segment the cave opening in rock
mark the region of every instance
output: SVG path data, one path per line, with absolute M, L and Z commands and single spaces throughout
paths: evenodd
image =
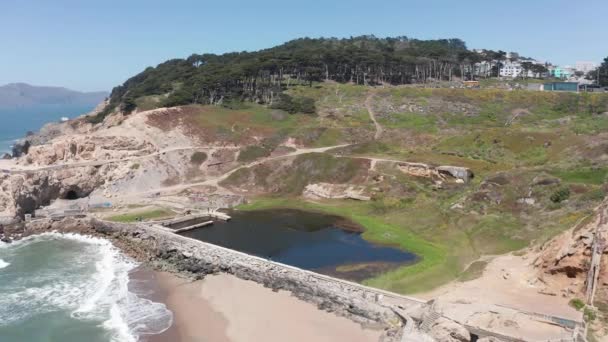
M 65 194 L 64 199 L 69 200 L 74 200 L 79 199 L 78 193 L 74 190 L 70 190 Z

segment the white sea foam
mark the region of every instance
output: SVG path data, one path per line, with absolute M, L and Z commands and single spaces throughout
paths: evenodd
M 56 276 L 45 274 L 35 275 L 36 283 L 45 284 L 39 287 L 28 287 L 0 297 L 0 306 L 9 310 L 0 310 L 0 326 L 26 318 L 32 314 L 32 309 L 36 312 L 49 312 L 59 309 L 72 311 L 72 318 L 83 320 L 92 320 L 103 321 L 103 327 L 111 331 L 113 342 L 136 342 L 139 336 L 162 333 L 172 325 L 173 315 L 164 304 L 152 302 L 129 291 L 129 272 L 138 265 L 124 256 L 108 241 L 103 239 L 73 234 L 63 234 L 52 232 L 26 238 L 8 245 L 10 249 L 18 250 L 36 242 L 65 239 L 83 243 L 85 249 L 73 257 L 77 260 L 68 260 L 73 267 L 95 268 L 89 277 L 63 275 L 59 280 Z
M 0 259 L 0 269 L 6 268 L 6 267 L 10 265 L 11 264 L 7 262 L 2 259 Z

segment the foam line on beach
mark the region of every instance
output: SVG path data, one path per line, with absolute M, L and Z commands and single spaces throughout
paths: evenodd
M 34 244 L 65 240 L 73 241 L 82 244 L 83 251 L 74 256 L 73 265 L 90 265 L 91 272 L 80 277 L 66 275 L 74 270 L 59 267 L 49 268 L 48 273 L 38 276 L 37 283 L 43 284 L 8 293 L 0 299 L 0 306 L 8 308 L 6 316 L 0 312 L 0 326 L 26 319 L 34 314 L 63 310 L 71 311 L 71 317 L 78 320 L 95 321 L 103 322 L 102 326 L 110 332 L 112 342 L 137 342 L 140 336 L 160 334 L 173 324 L 173 313 L 162 303 L 158 303 L 141 297 L 129 290 L 130 272 L 138 266 L 136 262 L 125 256 L 107 240 L 99 238 L 80 235 L 51 232 L 27 237 L 18 241 L 0 246 L 7 255 L 17 255 L 22 248 L 38 248 Z M 0 269 L 9 266 L 8 262 L 0 258 Z

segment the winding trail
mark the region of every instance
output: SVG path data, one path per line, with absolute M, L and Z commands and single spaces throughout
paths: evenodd
M 351 144 L 341 144 L 332 146 L 317 148 L 303 148 L 287 154 L 276 156 L 263 158 L 253 162 L 239 166 L 217 177 L 211 178 L 201 182 L 182 184 L 154 189 L 139 193 L 139 195 L 151 194 L 161 192 L 171 192 L 184 190 L 196 186 L 209 186 L 222 187 L 218 184 L 229 177 L 236 172 L 242 169 L 248 168 L 265 163 L 269 161 L 275 160 L 311 153 L 323 153 L 333 149 L 349 146 Z
M 42 166 L 19 165 L 14 163 L 10 160 L 0 161 L 0 170 L 6 173 L 23 173 L 45 171 L 84 167 L 89 166 L 100 166 L 110 164 L 141 160 L 159 156 L 166 153 L 184 151 L 214 151 L 219 148 L 224 149 L 237 149 L 241 147 L 205 146 L 187 146 L 183 147 L 176 147 L 168 148 L 144 155 L 127 157 L 115 159 L 99 160 L 93 160 L 68 163 L 61 163 L 52 165 Z
M 376 130 L 374 137 L 375 140 L 379 140 L 381 137 L 383 133 L 383 128 L 379 123 L 376 118 L 375 112 L 374 112 L 373 108 L 372 101 L 375 95 L 375 94 L 374 90 L 371 90 L 369 94 L 367 96 L 365 101 L 365 105 L 370 117 L 371 121 L 374 123 Z

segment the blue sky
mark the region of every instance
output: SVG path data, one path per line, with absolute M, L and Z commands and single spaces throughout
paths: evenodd
M 247 1 L 225 0 L 220 1 L 194 0 L 0 0 L 0 84 L 19 81 L 42 85 L 60 85 L 79 90 L 108 90 L 147 67 L 171 58 L 186 57 L 192 53 L 212 52 L 217 53 L 238 50 L 254 50 L 268 47 L 302 36 L 348 37 L 352 35 L 371 34 L 378 36 L 404 35 L 416 38 L 461 38 L 472 48 L 501 49 L 562 64 L 573 64 L 578 60 L 592 60 L 598 62 L 608 55 L 606 15 L 608 11 L 608 0 L 513 0 L 509 1 L 479 0 L 324 0 L 257 0 Z

